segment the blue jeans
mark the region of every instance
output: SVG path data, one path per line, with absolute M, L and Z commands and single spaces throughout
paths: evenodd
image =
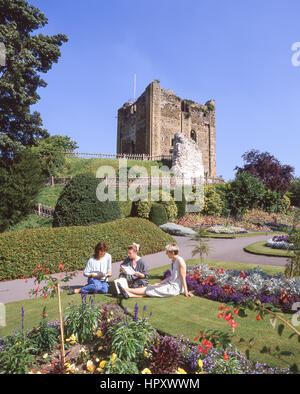
M 81 292 L 82 294 L 99 293 L 107 294 L 108 292 L 109 286 L 107 282 L 102 281 L 98 279 L 92 278 L 88 278 L 88 285 L 84 286 L 81 290 Z

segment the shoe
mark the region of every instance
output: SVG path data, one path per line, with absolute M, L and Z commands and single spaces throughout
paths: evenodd
M 123 287 L 122 287 L 120 283 L 117 283 L 118 288 L 120 292 L 126 300 L 127 298 L 128 300 L 129 296 L 128 293 L 127 293 Z

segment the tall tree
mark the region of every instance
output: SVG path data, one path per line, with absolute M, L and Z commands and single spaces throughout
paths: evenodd
M 278 192 L 283 196 L 287 191 L 293 178 L 294 168 L 289 165 L 282 165 L 274 156 L 267 152 L 260 153 L 258 150 L 251 150 L 242 155 L 242 157 L 245 163 L 243 167 L 234 167 L 238 174 L 239 174 L 245 171 L 249 172 L 253 176 L 261 180 L 265 185 L 270 190 Z
M 25 146 L 32 146 L 37 144 L 38 140 L 49 135 L 47 131 L 42 128 L 42 121 L 39 111 L 30 112 L 30 106 L 38 102 L 40 97 L 37 93 L 38 87 L 46 87 L 47 83 L 40 77 L 39 73 L 46 73 L 51 69 L 53 63 L 57 63 L 61 54 L 59 47 L 69 39 L 63 33 L 52 36 L 46 36 L 42 34 L 32 35 L 33 31 L 46 25 L 49 21 L 41 11 L 23 0 L 0 0 L 0 42 L 5 45 L 6 59 L 5 65 L 0 66 L 0 133 L 5 133 L 13 141 L 19 142 Z M 2 145 L 0 154 L 6 149 Z

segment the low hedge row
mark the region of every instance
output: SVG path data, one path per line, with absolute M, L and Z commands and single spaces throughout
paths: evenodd
M 93 225 L 55 228 L 44 228 L 36 230 L 26 230 L 21 232 L 0 234 L 0 280 L 8 280 L 32 277 L 35 267 L 40 264 L 47 269 L 49 273 L 59 273 L 58 264 L 62 263 L 67 271 L 83 270 L 88 259 L 93 254 L 95 245 L 101 241 L 107 242 L 113 261 L 120 261 L 127 256 L 127 247 L 130 243 L 135 242 L 141 245 L 141 255 L 154 253 L 163 250 L 166 245 L 173 241 L 172 237 L 161 230 L 153 223 L 148 220 L 137 218 L 126 218 L 107 223 Z

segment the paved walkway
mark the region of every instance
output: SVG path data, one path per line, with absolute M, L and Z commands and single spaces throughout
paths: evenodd
M 232 239 L 209 239 L 208 242 L 212 249 L 207 258 L 213 260 L 232 261 L 236 262 L 263 265 L 285 266 L 287 258 L 279 257 L 259 256 L 244 252 L 243 247 L 252 243 L 269 239 L 270 235 L 267 236 L 243 237 Z M 32 298 L 28 294 L 31 289 L 36 287 L 33 279 L 28 279 L 27 283 L 23 280 L 16 280 L 0 282 L 0 302 L 5 304 L 12 302 L 19 301 Z M 169 265 L 171 262 L 164 251 L 155 254 L 144 256 L 146 262 L 149 269 Z M 186 260 L 191 259 L 194 246 L 194 242 L 188 237 L 174 237 L 180 248 L 180 255 Z M 69 286 L 79 287 L 86 284 L 86 279 L 81 273 L 77 277 L 68 282 Z M 120 262 L 113 263 L 113 279 L 118 278 Z M 56 273 L 53 277 L 59 277 Z

